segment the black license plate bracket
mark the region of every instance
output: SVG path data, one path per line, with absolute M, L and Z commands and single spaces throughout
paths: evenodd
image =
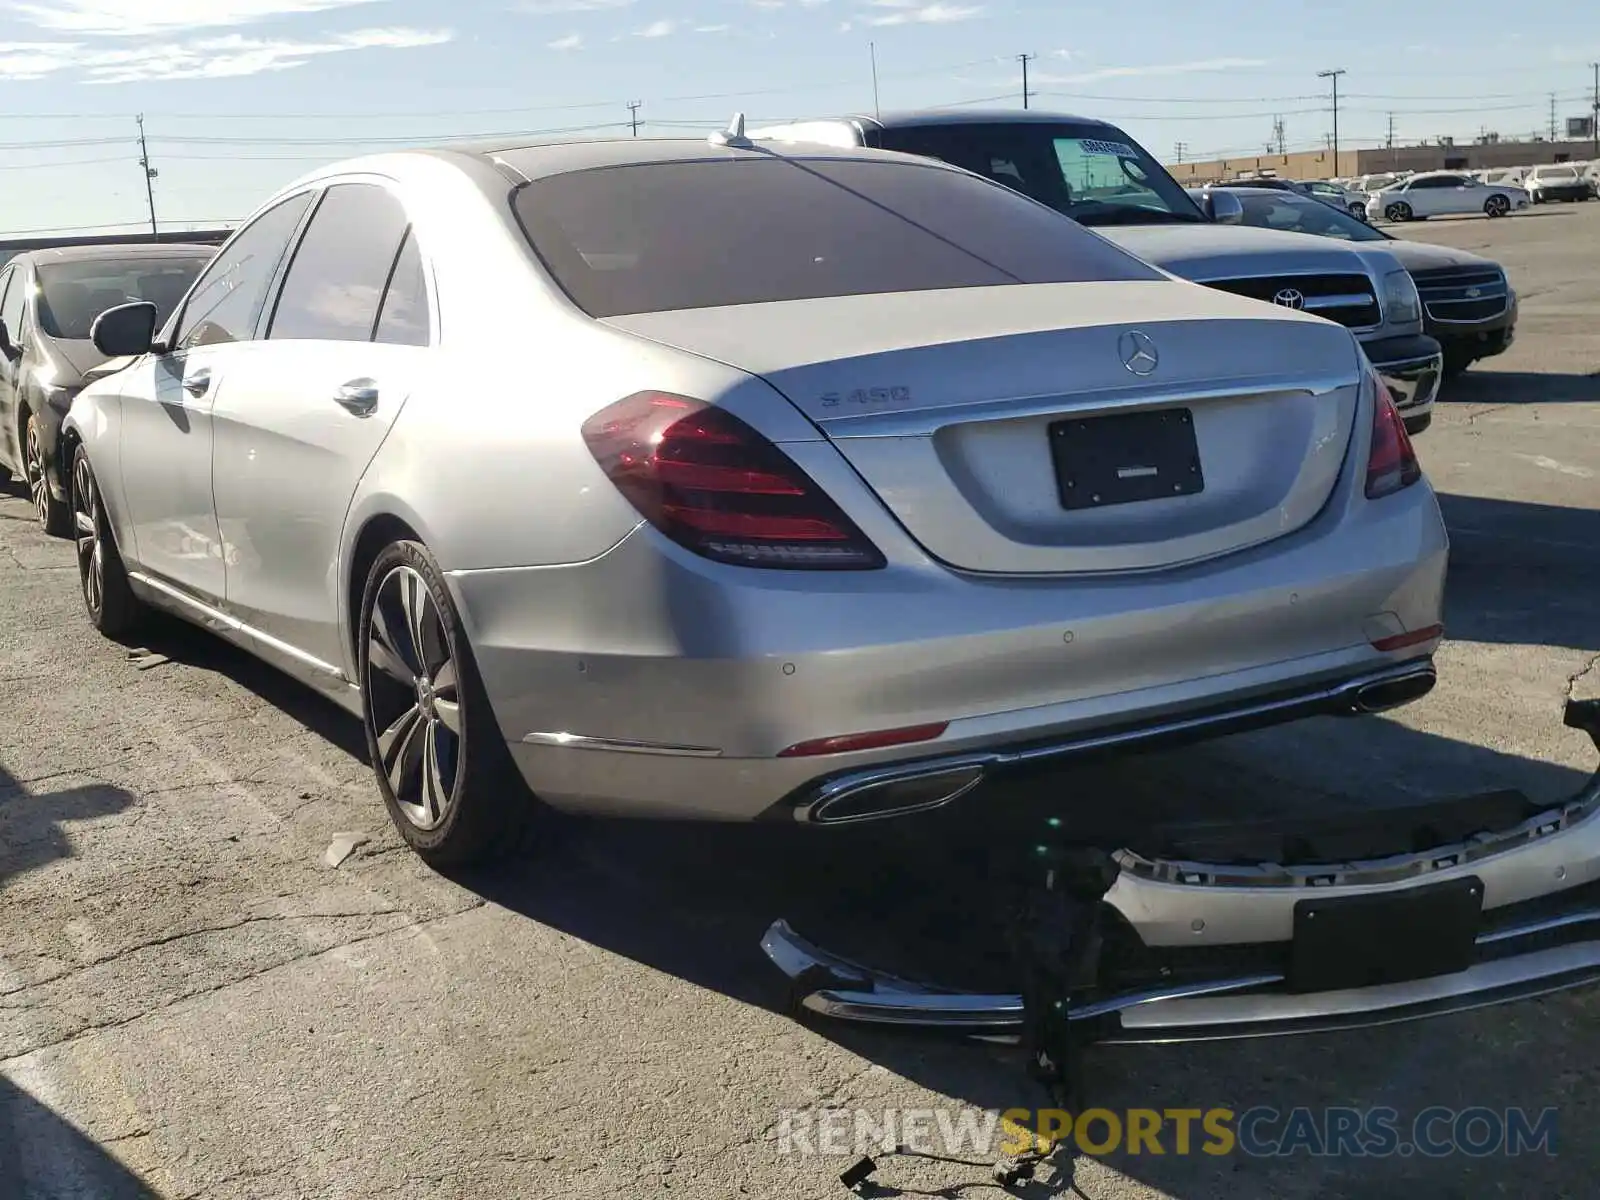
M 1192 411 L 1184 407 L 1070 418 L 1050 424 L 1049 438 L 1061 505 L 1068 510 L 1091 509 L 1201 493 L 1205 485 Z
M 1332 991 L 1411 981 L 1459 972 L 1473 965 L 1482 914 L 1483 884 L 1474 876 L 1403 891 L 1297 901 L 1288 982 L 1291 992 Z

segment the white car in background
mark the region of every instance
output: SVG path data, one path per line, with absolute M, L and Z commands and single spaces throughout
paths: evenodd
M 1384 218 L 1394 223 L 1437 216 L 1481 213 L 1490 217 L 1501 217 L 1530 204 L 1529 193 L 1520 187 L 1486 184 L 1460 172 L 1440 172 L 1421 173 L 1372 193 L 1368 199 L 1366 211 L 1369 219 Z
M 1557 164 L 1534 167 L 1524 183 L 1532 203 L 1537 204 L 1558 201 L 1586 201 L 1595 197 L 1595 186 L 1592 180 L 1585 178 L 1573 164 Z

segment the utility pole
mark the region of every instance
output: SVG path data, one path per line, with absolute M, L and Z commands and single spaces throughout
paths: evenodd
M 1600 159 L 1600 62 L 1590 63 L 1594 73 L 1594 80 L 1592 98 L 1592 118 L 1591 131 L 1593 139 L 1593 151 L 1595 159 Z
M 1553 142 L 1557 140 L 1558 136 L 1557 111 L 1557 103 L 1556 94 L 1552 92 L 1549 96 L 1549 139 Z
M 136 120 L 139 131 L 140 164 L 144 174 L 147 195 L 148 211 L 152 235 L 159 235 L 153 195 L 153 180 L 158 177 L 158 171 L 150 165 L 147 143 L 145 133 L 143 115 L 138 114 Z
M 1019 54 L 1017 58 L 1021 65 L 1022 75 L 1022 106 L 1025 110 L 1029 108 L 1030 95 L 1028 69 L 1028 63 L 1038 56 L 1030 54 Z
M 1338 81 L 1340 76 L 1348 72 L 1344 69 L 1330 69 L 1318 72 L 1318 78 L 1326 78 L 1331 80 L 1332 90 L 1332 129 L 1331 146 L 1333 158 L 1333 176 L 1340 177 L 1338 126 Z
M 630 114 L 630 123 L 632 136 L 637 137 L 639 129 L 638 111 L 641 106 L 642 102 L 638 101 L 632 101 L 627 104 Z
M 1178 140 L 1175 144 L 1175 160 L 1177 164 L 1182 164 L 1184 160 L 1184 156 L 1188 148 L 1186 143 Z
M 1267 149 L 1269 153 L 1275 153 L 1281 156 L 1286 154 L 1286 143 L 1285 126 L 1281 117 L 1275 116 L 1273 123 L 1273 130 L 1271 139 L 1268 144 Z
M 874 114 L 875 118 L 881 116 L 881 110 L 879 100 L 879 87 L 878 74 L 875 50 L 875 42 L 869 42 L 869 52 L 871 63 Z

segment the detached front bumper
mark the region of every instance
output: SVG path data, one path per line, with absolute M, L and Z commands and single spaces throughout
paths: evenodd
M 1444 370 L 1443 347 L 1432 337 L 1419 335 L 1364 343 L 1363 348 L 1383 379 L 1399 412 L 1413 431 L 1426 423 L 1437 397 Z
M 1100 953 L 1096 982 L 1069 997 L 1067 1019 L 1087 1040 L 1118 1042 L 1210 1040 L 1377 1025 L 1483 1007 L 1600 981 L 1600 775 L 1600 770 L 1570 799 L 1517 820 L 1415 852 L 1291 865 L 1265 861 L 1247 865 L 1157 858 L 1127 850 L 1115 852 L 1116 876 L 1102 900 L 1102 923 L 1112 931 Z M 764 952 L 792 981 L 797 1008 L 820 1016 L 879 1024 L 955 1029 L 993 1037 L 1021 1031 L 1026 1015 L 1022 995 L 965 993 L 885 974 L 826 952 L 779 920 L 762 939 Z M 1569 703 L 1565 722 L 1589 733 L 1600 750 L 1600 701 Z

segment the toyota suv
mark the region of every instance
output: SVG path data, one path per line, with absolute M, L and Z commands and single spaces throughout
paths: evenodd
M 1189 195 L 1149 153 L 1118 127 L 1098 120 L 1030 111 L 929 111 L 807 121 L 753 131 L 753 140 L 871 147 L 944 160 L 1005 184 L 1091 228 L 1141 258 L 1180 277 L 1238 295 L 1305 310 L 1351 328 L 1385 380 L 1410 432 L 1426 429 L 1443 372 L 1442 347 L 1425 333 L 1417 288 L 1402 264 L 1382 246 L 1337 244 L 1311 235 L 1243 227 L 1240 200 L 1226 192 Z

